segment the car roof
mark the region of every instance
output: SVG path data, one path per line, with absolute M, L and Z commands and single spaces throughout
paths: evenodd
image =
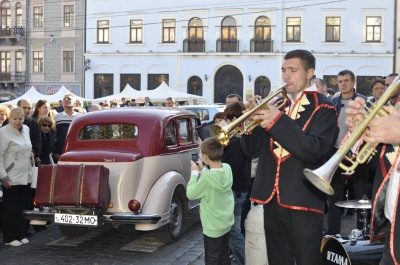
M 194 116 L 193 113 L 184 109 L 175 108 L 157 107 L 141 107 L 127 107 L 108 109 L 92 112 L 87 113 L 79 116 L 72 122 L 77 123 L 93 124 L 96 123 L 130 123 L 129 120 L 135 120 L 135 123 L 143 119 L 146 123 L 158 122 L 165 119 L 176 116 Z

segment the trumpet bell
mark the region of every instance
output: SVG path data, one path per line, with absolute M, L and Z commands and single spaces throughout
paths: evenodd
M 223 128 L 225 127 L 222 127 L 216 124 L 215 124 L 211 126 L 211 132 L 215 139 L 216 138 L 219 142 L 219 143 L 225 146 L 229 143 L 230 134 L 231 133 Z
M 328 195 L 333 195 L 334 193 L 334 191 L 331 185 L 330 186 L 330 181 L 328 181 L 325 179 L 319 176 L 312 170 L 306 168 L 303 171 L 304 174 L 309 181 L 320 190 L 327 194 Z

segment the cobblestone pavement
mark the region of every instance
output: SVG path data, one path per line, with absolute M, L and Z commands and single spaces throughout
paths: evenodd
M 35 234 L 29 239 L 30 243 L 20 247 L 10 247 L 0 244 L 0 264 L 4 265 L 19 264 L 118 264 L 164 265 L 168 264 L 177 265 L 197 265 L 204 264 L 204 250 L 202 232 L 198 211 L 197 208 L 185 216 L 185 225 L 183 234 L 179 241 L 173 244 L 164 245 L 156 237 L 154 231 L 150 232 L 135 231 L 132 226 L 124 225 L 117 232 L 109 225 L 105 225 L 101 228 L 89 230 L 90 232 L 82 236 L 75 238 L 67 238 L 62 235 L 57 226 L 53 225 L 49 226 L 47 230 Z M 355 228 L 355 215 L 343 218 L 342 235 L 347 236 L 350 231 Z M 0 232 L 0 240 L 2 235 Z

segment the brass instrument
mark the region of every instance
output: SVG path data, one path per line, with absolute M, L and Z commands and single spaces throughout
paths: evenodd
M 365 104 L 363 109 L 367 109 L 367 114 L 364 114 L 365 118 L 361 121 L 355 130 L 334 155 L 323 165 L 317 169 L 313 170 L 308 169 L 304 169 L 303 172 L 307 179 L 315 186 L 323 192 L 329 195 L 333 195 L 334 191 L 330 184 L 333 176 L 339 165 L 344 170 L 351 174 L 358 165 L 366 162 L 368 158 L 376 153 L 375 149 L 378 145 L 378 143 L 366 143 L 357 155 L 357 160 L 349 167 L 347 167 L 341 163 L 343 159 L 349 151 L 363 135 L 371 121 L 376 117 L 388 116 L 388 114 L 383 107 L 390 98 L 393 92 L 400 88 L 400 82 L 399 77 L 396 77 L 392 83 L 378 101 L 374 103 L 368 108 Z
M 267 109 L 269 108 L 267 103 L 276 97 L 277 95 L 282 94 L 284 97 L 284 101 L 280 104 L 276 104 L 273 106 L 280 109 L 285 105 L 288 100 L 287 94 L 285 89 L 285 85 L 273 92 L 260 102 L 260 103 L 228 125 L 223 127 L 216 124 L 212 125 L 211 130 L 212 135 L 223 145 L 228 145 L 230 137 L 234 135 L 239 135 L 248 134 L 254 130 L 261 122 L 261 120 L 252 121 L 251 123 L 246 126 L 243 130 L 239 132 L 235 132 L 234 130 L 238 125 L 243 123 L 247 119 L 258 109 Z

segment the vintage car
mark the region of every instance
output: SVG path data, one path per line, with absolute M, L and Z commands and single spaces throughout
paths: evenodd
M 120 224 L 135 224 L 135 229 L 145 231 L 158 229 L 158 234 L 161 241 L 168 243 L 176 241 L 181 233 L 183 224 L 183 213 L 199 205 L 197 201 L 189 201 L 186 196 L 186 188 L 189 180 L 192 154 L 199 154 L 199 143 L 195 128 L 201 124 L 198 116 L 189 111 L 175 108 L 140 107 L 104 110 L 85 114 L 76 118 L 71 124 L 62 154 L 57 165 L 57 180 L 55 174 L 48 178 L 43 177 L 49 166 L 39 166 L 39 172 L 36 198 L 50 196 L 50 203 L 34 201 L 40 211 L 24 211 L 24 215 L 27 219 L 52 220 L 65 236 L 80 236 L 90 228 L 110 223 L 117 229 Z M 108 190 L 99 196 L 106 196 L 107 203 L 105 207 L 79 205 L 58 203 L 56 199 L 62 192 L 66 197 L 77 192 L 74 184 L 70 184 L 76 179 L 73 167 L 69 165 L 101 165 L 108 169 Z M 62 187 L 57 190 L 57 185 L 49 182 L 60 181 L 61 175 L 72 175 L 63 180 Z

